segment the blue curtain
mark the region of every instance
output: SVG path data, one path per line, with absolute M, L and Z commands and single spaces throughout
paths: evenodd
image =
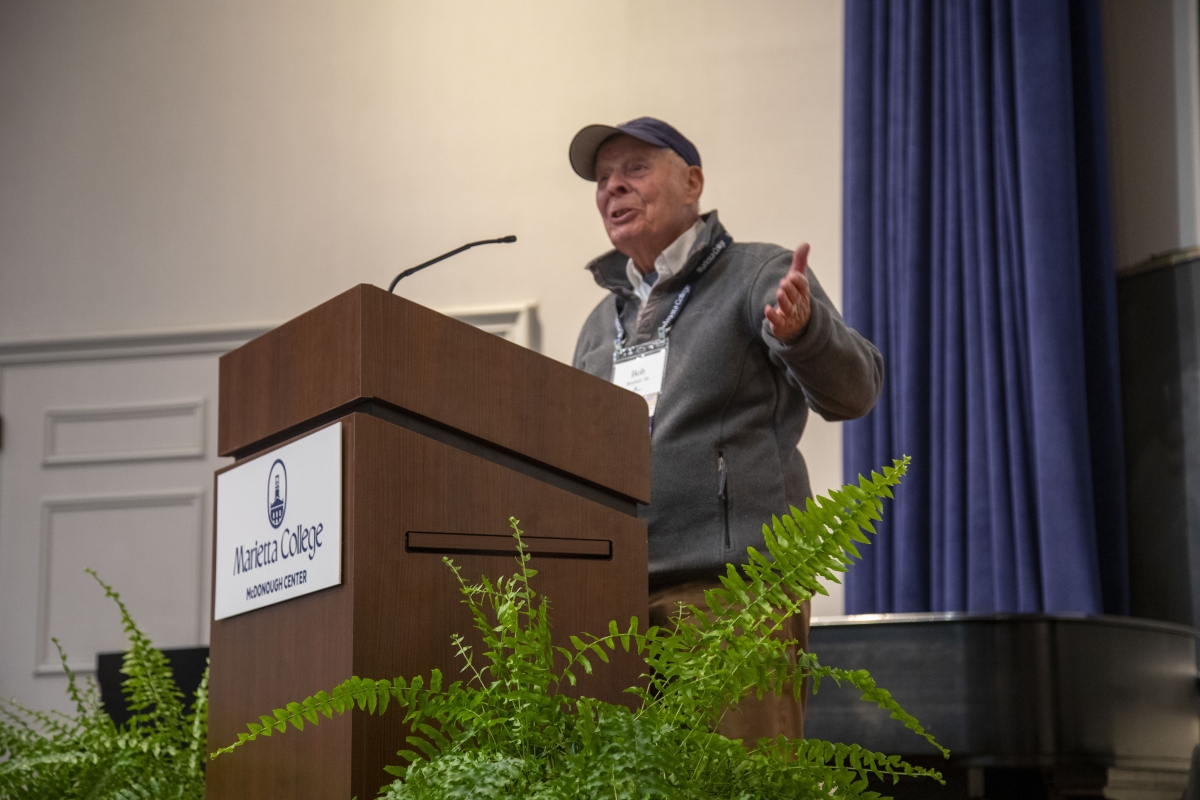
M 847 613 L 923 611 L 1128 613 L 1126 522 L 1116 335 L 1115 280 L 1111 252 L 1098 0 L 847 0 L 845 13 L 844 308 L 847 321 L 879 346 L 887 364 L 887 385 L 873 413 L 844 427 L 846 480 L 908 453 L 914 461 L 875 543 L 847 577 Z

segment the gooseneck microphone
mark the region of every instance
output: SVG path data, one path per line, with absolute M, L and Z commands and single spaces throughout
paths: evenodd
M 465 245 L 404 271 L 394 278 L 389 287 L 389 293 L 393 292 L 395 287 L 400 280 L 425 268 L 473 247 L 480 245 L 497 243 L 514 243 L 518 238 L 514 235 L 508 235 L 501 238 L 477 241 Z

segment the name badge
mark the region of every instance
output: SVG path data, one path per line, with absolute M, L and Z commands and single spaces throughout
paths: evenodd
M 656 404 L 663 384 L 668 348 L 668 339 L 659 339 L 654 341 L 632 347 L 618 349 L 614 352 L 612 383 L 642 396 L 649 406 L 649 416 L 654 417 Z

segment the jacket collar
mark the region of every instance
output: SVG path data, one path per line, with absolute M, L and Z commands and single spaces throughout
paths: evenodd
M 635 297 L 626 272 L 627 256 L 614 249 L 590 262 L 585 268 L 591 272 L 597 284 L 609 291 L 625 297 Z M 687 275 L 699 264 L 712 245 L 725 231 L 719 220 L 717 210 L 700 215 L 705 224 L 696 239 L 685 265 L 663 285 L 674 286 L 685 280 Z

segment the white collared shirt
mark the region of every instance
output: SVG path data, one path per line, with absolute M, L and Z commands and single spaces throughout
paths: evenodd
M 644 277 L 635 265 L 632 258 L 627 261 L 626 272 L 632 288 L 641 303 L 645 304 L 654 285 L 668 279 L 682 269 L 690 256 L 698 236 L 704 226 L 704 221 L 700 218 L 692 227 L 687 230 L 659 254 L 654 263 L 655 270 Z

